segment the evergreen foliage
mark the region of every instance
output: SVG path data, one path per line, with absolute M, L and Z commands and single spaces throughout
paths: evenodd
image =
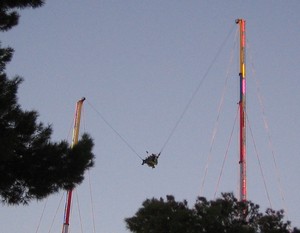
M 38 116 L 38 112 L 34 111 L 24 111 L 18 103 L 17 90 L 23 79 L 19 76 L 9 79 L 5 72 L 6 65 L 11 61 L 13 54 L 13 48 L 2 48 L 0 42 L 0 199 L 3 203 L 12 204 L 25 204 L 34 199 L 38 200 L 43 198 L 62 189 L 67 190 L 73 188 L 84 180 L 84 172 L 88 169 L 93 166 L 94 156 L 92 152 L 93 145 L 93 141 L 88 134 L 84 134 L 77 144 L 71 149 L 69 145 L 66 141 L 56 142 L 51 142 L 52 129 L 50 125 L 45 126 L 44 124 L 37 121 Z M 19 14 L 14 10 L 29 7 L 35 8 L 42 5 L 44 1 L 40 0 L 2 0 L 0 3 L 0 31 L 5 31 L 18 24 Z
M 32 8 L 36 8 L 41 6 L 44 4 L 44 0 L 1 0 L 0 3 L 0 31 L 6 31 L 17 25 L 19 21 L 19 15 L 17 11 L 18 9 L 22 9 L 30 7 Z
M 181 232 L 190 233 L 260 233 L 299 233 L 299 229 L 295 228 L 291 231 L 291 223 L 288 221 L 284 221 L 284 214 L 282 210 L 278 211 L 267 209 L 265 213 L 260 213 L 258 205 L 248 201 L 238 201 L 232 193 L 223 193 L 221 197 L 215 200 L 209 201 L 203 197 L 198 198 L 193 208 L 189 208 L 187 201 L 177 202 L 173 196 L 167 196 L 166 201 L 162 198 L 158 199 L 154 198 L 145 200 L 140 208 L 133 217 L 125 219 L 127 229 L 134 233 L 183 233 Z

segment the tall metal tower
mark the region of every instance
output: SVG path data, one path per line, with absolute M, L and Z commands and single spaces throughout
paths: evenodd
M 77 100 L 76 107 L 74 121 L 74 126 L 73 131 L 71 148 L 72 148 L 78 143 L 78 139 L 80 126 L 81 112 L 83 103 L 85 99 L 86 98 L 83 98 L 78 101 Z M 72 192 L 74 190 L 69 190 L 67 193 L 67 198 L 65 207 L 64 220 L 62 231 L 62 233 L 68 233 L 69 229 L 69 221 L 71 210 Z
M 236 22 L 239 26 L 240 34 L 240 71 L 239 75 L 240 79 L 240 98 L 239 102 L 240 124 L 240 158 L 239 162 L 240 166 L 240 201 L 247 201 L 247 191 L 246 168 L 246 67 L 245 63 L 246 53 L 246 37 L 245 24 L 246 24 L 244 19 L 237 19 Z

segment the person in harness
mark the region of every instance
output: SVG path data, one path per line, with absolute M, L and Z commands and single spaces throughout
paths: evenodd
M 153 153 L 152 154 L 148 156 L 143 160 L 142 165 L 146 164 L 150 167 L 155 168 L 155 167 L 158 163 L 158 159 L 160 155 L 160 152 L 158 155 Z M 148 154 L 148 151 L 145 152 Z

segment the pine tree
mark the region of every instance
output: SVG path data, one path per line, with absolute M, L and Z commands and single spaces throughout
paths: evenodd
M 66 141 L 56 142 L 51 142 L 52 129 L 50 125 L 45 126 L 43 123 L 37 121 L 38 116 L 38 112 L 34 111 L 24 111 L 18 103 L 17 93 L 19 85 L 24 81 L 19 75 L 9 80 L 5 72 L 6 65 L 11 61 L 14 52 L 12 48 L 2 48 L 0 42 L 0 199 L 3 203 L 12 204 L 26 204 L 33 199 L 38 200 L 43 198 L 62 189 L 67 190 L 82 182 L 84 178 L 84 172 L 93 166 L 94 156 L 92 152 L 93 144 L 93 140 L 88 134 L 84 134 L 78 144 L 71 149 L 69 145 Z M 0 31 L 5 31 L 10 29 L 18 24 L 19 16 L 16 10 L 28 7 L 36 8 L 43 5 L 44 1 L 40 0 L 2 0 L 0 3 Z
M 41 6 L 44 4 L 44 0 L 1 0 L 0 3 L 0 30 L 2 31 L 6 31 L 17 25 L 19 21 L 19 15 L 17 11 L 16 10 L 20 9 L 29 8 L 27 7 L 36 8 Z
M 133 217 L 125 219 L 127 229 L 134 233 L 152 233 L 156 232 L 173 233 L 185 232 L 188 233 L 273 233 L 298 233 L 299 229 L 295 228 L 291 231 L 291 222 L 284 220 L 284 214 L 282 210 L 276 211 L 268 208 L 263 214 L 259 210 L 259 205 L 255 204 L 250 201 L 238 201 L 232 193 L 224 193 L 221 197 L 214 200 L 209 201 L 204 197 L 198 197 L 193 208 L 189 208 L 187 201 L 177 202 L 173 196 L 167 196 L 166 202 L 163 198 L 158 199 L 154 198 L 145 200 L 142 205 Z

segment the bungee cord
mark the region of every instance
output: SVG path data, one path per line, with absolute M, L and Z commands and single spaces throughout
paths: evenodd
M 225 45 L 235 26 L 234 24 L 231 29 L 229 31 L 221 45 L 217 51 L 216 55 L 215 55 L 210 64 L 208 68 L 202 77 L 199 83 L 196 87 L 196 88 L 192 94 L 191 97 L 185 106 L 183 110 L 175 124 L 167 138 L 160 151 L 159 154 L 161 154 L 167 145 L 174 134 L 177 128 L 184 117 L 190 106 L 197 94 L 199 90 L 202 86 L 209 73 L 216 61 L 219 56 Z
M 165 141 L 162 146 L 158 154 L 153 153 L 150 155 L 145 159 L 143 159 L 131 145 L 104 117 L 87 99 L 87 102 L 90 106 L 97 114 L 117 135 L 128 147 L 136 156 L 140 158 L 143 162 L 142 164 L 146 164 L 151 167 L 154 168 L 157 163 L 158 158 L 159 158 L 177 129 L 180 123 L 184 117 L 190 107 L 191 104 L 195 98 L 198 92 L 202 86 L 204 82 L 212 68 L 222 51 L 225 46 L 225 45 L 235 26 L 236 25 L 233 25 L 218 49 L 216 54 L 213 58 L 211 62 L 203 76 L 201 77 L 200 82 L 199 82 L 191 96 L 180 115 L 174 126 L 171 130 Z
M 128 142 L 114 127 L 110 124 L 96 108 L 87 100 L 87 102 L 90 106 L 97 114 L 108 126 L 109 128 L 113 130 L 116 134 L 128 147 L 134 154 L 142 160 L 144 159 L 136 152 L 136 151 Z

